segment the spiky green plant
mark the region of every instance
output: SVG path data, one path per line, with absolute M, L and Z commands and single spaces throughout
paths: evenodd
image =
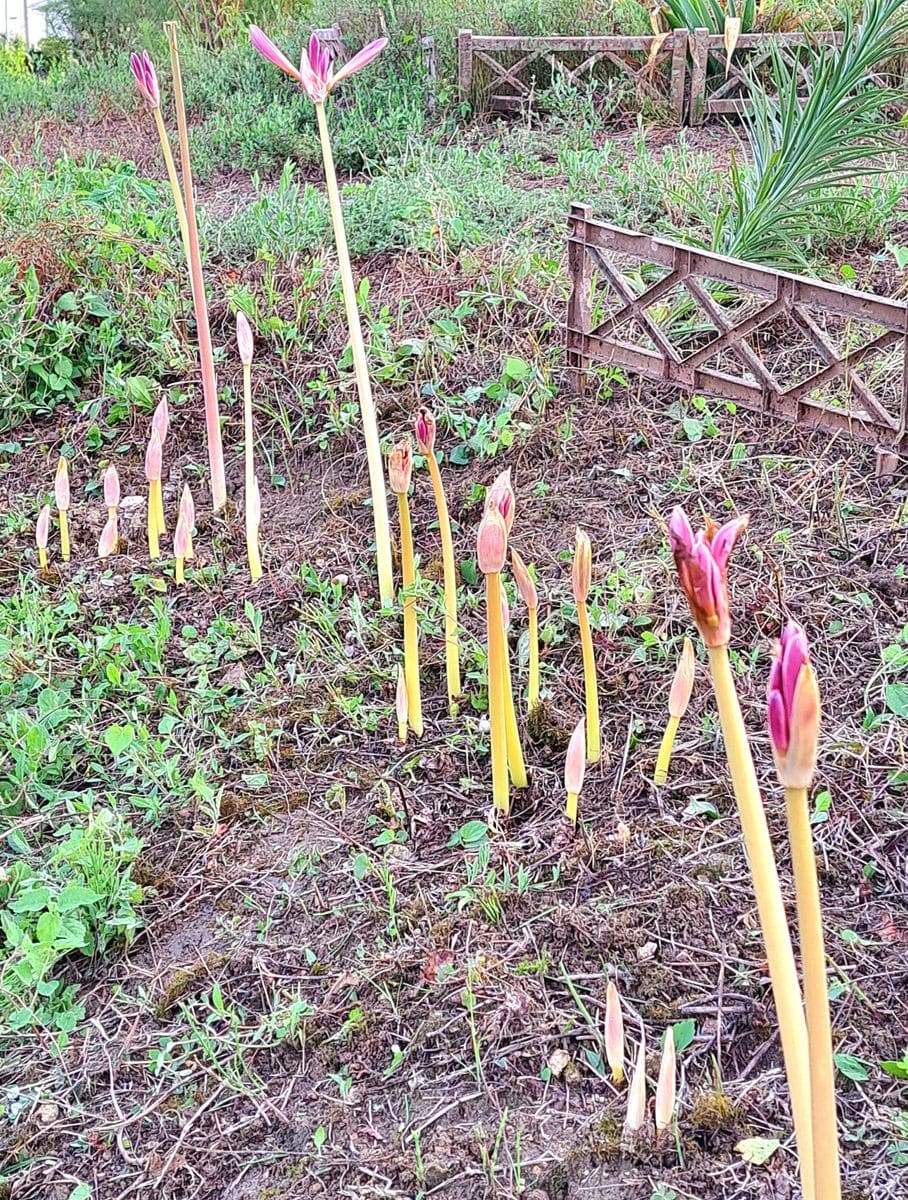
M 723 34 L 727 17 L 738 18 L 742 21 L 740 32 L 747 33 L 753 29 L 756 18 L 756 0 L 728 0 L 728 4 L 721 0 L 664 0 L 659 9 L 670 29 L 683 29 L 692 30 L 704 27 L 714 34 Z

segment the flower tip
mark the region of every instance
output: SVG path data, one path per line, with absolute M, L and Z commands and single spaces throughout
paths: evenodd
M 532 610 L 538 608 L 538 595 L 535 583 L 523 559 L 516 549 L 512 549 L 511 554 L 513 571 L 519 592 L 528 610 Z
M 388 467 L 389 481 L 391 489 L 396 495 L 406 495 L 410 486 L 412 470 L 412 447 L 409 437 L 404 437 L 394 445 L 390 453 Z
M 108 508 L 117 507 L 120 501 L 120 485 L 117 468 L 112 464 L 108 466 L 103 479 L 103 486 L 105 503 Z
M 40 511 L 37 519 L 35 531 L 35 541 L 37 549 L 46 549 L 48 543 L 50 520 L 50 506 L 45 504 Z
M 572 568 L 572 589 L 575 601 L 578 605 L 586 602 L 591 582 L 591 545 L 589 537 L 584 530 L 577 526 L 575 530 L 575 547 Z
M 246 316 L 241 310 L 237 315 L 237 340 L 239 355 L 243 365 L 250 365 L 253 359 L 254 347 L 252 329 Z
M 436 435 L 436 420 L 431 410 L 422 405 L 417 411 L 414 423 L 415 436 L 421 453 L 425 455 L 433 454 Z
M 169 430 L 169 410 L 166 395 L 160 401 L 156 407 L 152 419 L 152 429 L 156 431 L 162 447 L 166 441 Z

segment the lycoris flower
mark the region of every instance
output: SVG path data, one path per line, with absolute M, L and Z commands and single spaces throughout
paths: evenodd
M 810 788 L 816 763 L 820 713 L 820 698 L 815 675 L 809 657 L 809 648 L 805 632 L 797 623 L 790 621 L 786 626 L 780 639 L 778 655 L 774 661 L 769 680 L 767 711 L 770 738 L 779 778 L 784 787 Z
M 695 534 L 683 510 L 677 506 L 669 522 L 670 541 L 682 589 L 687 597 L 693 617 L 707 646 L 713 648 L 727 645 L 730 637 L 731 624 L 727 576 L 727 564 L 734 545 L 747 525 L 747 517 L 736 518 L 720 527 L 708 520 L 706 529 Z
M 398 495 L 405 495 L 408 491 L 410 486 L 412 469 L 412 448 L 408 437 L 397 442 L 392 449 L 389 457 L 388 472 L 391 490 Z
M 242 363 L 247 366 L 252 363 L 254 347 L 252 331 L 248 320 L 243 312 L 237 312 L 237 339 L 239 355 Z
M 109 509 L 119 506 L 121 492 L 120 487 L 120 483 L 117 470 L 115 466 L 111 464 L 107 469 L 103 478 L 104 500 L 106 505 Z
M 313 33 L 309 41 L 308 54 L 304 53 L 298 70 L 257 25 L 250 25 L 249 30 L 250 39 L 254 48 L 269 61 L 297 81 L 315 104 L 322 103 L 337 84 L 360 70 L 375 58 L 387 45 L 388 38 L 381 38 L 369 43 L 336 72 L 332 70 L 331 58 L 327 50 L 320 46 L 317 36 Z
M 155 69 L 148 52 L 143 50 L 141 56 L 135 53 L 131 54 L 130 62 L 139 93 L 152 109 L 160 108 L 160 93 Z
M 486 575 L 500 573 L 505 565 L 507 550 L 507 532 L 504 521 L 497 509 L 486 512 L 479 526 L 477 536 L 477 560 L 480 571 Z
M 510 534 L 515 514 L 515 497 L 511 482 L 511 471 L 509 467 L 497 477 L 487 491 L 485 502 L 485 513 L 493 510 L 497 511 L 504 521 L 506 533 Z
M 436 421 L 431 411 L 426 406 L 421 406 L 417 412 L 414 423 L 415 435 L 420 452 L 427 456 L 433 454 L 436 435 Z
M 586 603 L 591 583 L 591 544 L 588 535 L 580 527 L 576 527 L 575 536 L 575 549 L 572 566 L 572 590 L 575 601 L 578 605 Z

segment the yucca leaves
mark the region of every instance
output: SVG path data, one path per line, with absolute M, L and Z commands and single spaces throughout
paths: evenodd
M 746 33 L 753 29 L 756 18 L 756 0 L 730 0 L 726 3 L 721 0 L 664 0 L 661 6 L 661 11 L 670 28 L 692 30 L 704 27 L 714 34 L 723 34 L 727 17 L 741 19 L 741 32 Z

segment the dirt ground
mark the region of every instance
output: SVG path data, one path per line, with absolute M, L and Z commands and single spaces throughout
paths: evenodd
M 488 818 L 490 783 L 483 715 L 469 704 L 481 677 L 482 609 L 475 586 L 464 609 L 467 700 L 456 722 L 446 714 L 441 643 L 423 638 L 425 737 L 402 748 L 396 739 L 390 669 L 379 687 L 374 663 L 390 663 L 400 635 L 395 621 L 361 620 L 375 599 L 364 459 L 355 437 L 284 449 L 287 486 L 263 494 L 266 577 L 255 592 L 235 574 L 226 588 L 171 591 L 174 630 L 257 605 L 279 681 L 264 700 L 247 687 L 243 655 L 231 669 L 247 699 L 241 720 L 267 728 L 269 791 L 227 788 L 215 834 L 200 836 L 195 812 L 181 809 L 147 839 L 138 875 L 146 890 L 144 931 L 118 958 L 71 965 L 87 996 L 87 1018 L 59 1060 L 36 1038 L 5 1051 L 3 1085 L 46 1097 L 4 1135 L 8 1194 L 19 1200 L 70 1200 L 76 1180 L 90 1179 L 94 1200 L 230 1200 L 522 1196 L 535 1200 L 786 1200 L 799 1194 L 778 1034 L 750 880 L 704 665 L 679 737 L 668 786 L 651 785 L 671 670 L 657 652 L 692 628 L 669 565 L 663 522 L 674 505 L 751 514 L 750 533 L 732 561 L 735 668 L 789 905 L 792 901 L 783 809 L 764 732 L 763 699 L 772 641 L 789 615 L 809 629 L 826 712 L 817 787 L 831 793 L 829 818 L 815 826 L 826 922 L 836 1050 L 867 1063 L 866 1079 L 838 1078 L 846 1200 L 887 1200 L 903 1194 L 905 1173 L 896 1152 L 905 1087 L 876 1066 L 901 1054 L 908 1038 L 908 823 L 905 729 L 893 718 L 868 728 L 867 710 L 881 711 L 881 652 L 904 636 L 908 616 L 905 478 L 877 482 L 871 453 L 850 443 L 722 409 L 716 435 L 692 444 L 679 435 L 675 393 L 637 382 L 596 387 L 578 406 L 558 363 L 558 302 L 534 296 L 505 318 L 482 310 L 473 318 L 476 350 L 450 364 L 439 384 L 453 392 L 494 373 L 507 353 L 554 363 L 555 394 L 525 439 L 489 463 L 444 467 L 459 560 L 471 559 L 480 503 L 473 486 L 511 465 L 518 499 L 512 543 L 538 568 L 547 708 L 529 723 L 519 707 L 532 784 L 485 846 L 486 860 L 455 842 L 463 825 Z M 665 1026 L 692 1018 L 694 1038 L 681 1055 L 677 1135 L 661 1145 L 622 1146 L 625 1088 L 613 1086 L 601 1062 L 606 983 L 619 983 L 631 1047 L 645 1029 L 652 1081 Z M 604 617 L 596 638 L 605 756 L 588 774 L 576 833 L 562 818 L 563 749 L 584 702 L 566 556 L 578 520 L 590 534 Z M 331 626 L 350 668 L 344 677 L 309 663 L 293 677 L 297 627 L 323 620 L 322 602 L 298 570 L 307 561 L 321 580 L 345 579 Z M 411 256 L 368 265 L 374 306 L 417 295 L 425 314 L 455 301 L 463 279 L 427 275 Z M 162 1077 L 154 1057 L 185 1035 L 185 1010 L 218 988 L 222 1004 L 180 1071 Z M 187 463 L 203 460 L 201 415 L 175 413 L 168 493 L 177 495 Z M 127 556 L 112 590 L 82 578 L 83 606 L 141 620 Z M 201 521 L 197 542 L 203 561 L 242 557 L 242 520 Z M 48 424 L 0 482 L 8 506 L 59 437 Z M 416 399 L 404 389 L 378 386 L 382 430 L 405 431 Z M 254 1034 L 279 995 L 298 1001 L 299 1024 L 265 1045 Z M 424 472 L 415 473 L 414 528 L 429 530 L 435 515 Z M 734 1147 L 753 1136 L 782 1141 L 766 1165 L 750 1165 Z M 176 690 L 194 686 L 179 636 L 169 651 Z M 345 692 L 375 709 L 373 728 L 352 722 Z M 141 462 L 123 463 L 124 492 L 141 490 Z M 266 394 L 286 378 L 277 362 L 260 366 Z M 27 536 L 4 550 L 10 582 Z M 343 348 L 340 328 L 319 349 L 331 362 Z M 524 613 L 515 605 L 511 644 L 517 660 Z M 243 464 L 234 453 L 227 464 L 230 487 L 238 488 Z M 226 335 L 228 312 L 214 305 L 215 340 Z M 433 542 L 423 555 L 427 577 L 439 574 Z M 239 442 L 238 414 L 230 411 L 224 440 Z M 560 1048 L 570 1064 L 556 1075 L 547 1066 Z M 64 579 L 46 582 L 49 600 L 63 593 Z M 141 542 L 140 512 L 125 533 Z

